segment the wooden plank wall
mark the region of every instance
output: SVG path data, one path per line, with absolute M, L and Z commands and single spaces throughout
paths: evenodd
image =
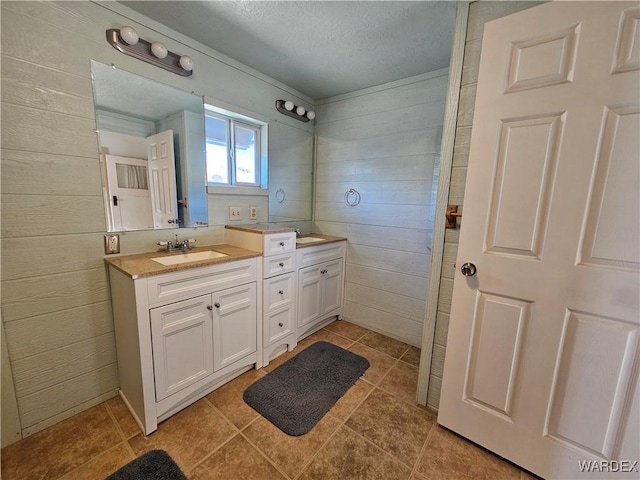
M 344 317 L 355 323 L 420 347 L 423 325 L 433 223 L 437 173 L 447 85 L 447 69 L 438 71 L 319 102 L 316 131 L 317 141 L 317 159 L 315 205 L 315 224 L 319 232 L 348 237 Z M 345 194 L 351 187 L 359 192 L 361 201 L 357 206 L 346 205 Z
M 544 2 L 522 1 L 478 1 L 470 5 L 463 65 L 463 69 L 450 183 L 449 204 L 463 205 L 466 176 L 474 109 L 483 30 L 486 22 L 538 5 Z M 460 231 L 459 229 L 446 229 L 439 297 L 427 403 L 432 408 L 437 409 L 439 404 L 449 319 L 453 289 L 454 268 Z M 464 222 L 460 222 L 463 228 Z
M 103 238 L 105 223 L 90 69 L 90 59 L 116 66 L 175 87 L 205 95 L 208 102 L 219 102 L 277 125 L 270 140 L 275 153 L 286 149 L 291 136 L 305 130 L 310 137 L 314 128 L 279 114 L 274 108 L 275 100 L 286 97 L 309 109 L 312 101 L 288 87 L 111 1 L 101 5 L 89 2 L 1 2 L 2 63 L 2 213 L 2 314 L 24 436 L 28 435 L 115 395 L 118 379 L 108 278 L 103 262 Z M 165 42 L 169 50 L 190 55 L 195 61 L 195 72 L 192 78 L 184 78 L 119 53 L 105 41 L 105 30 L 131 24 L 143 38 Z M 267 197 L 209 196 L 210 228 L 179 230 L 180 236 L 196 238 L 200 244 L 221 243 L 230 205 L 258 205 L 260 221 L 267 219 Z M 165 231 L 121 233 L 121 253 L 135 253 L 157 249 L 156 243 L 170 235 Z M 308 141 L 301 148 L 309 158 L 312 154 L 312 146 Z M 125 9 L 126 17 L 116 12 Z

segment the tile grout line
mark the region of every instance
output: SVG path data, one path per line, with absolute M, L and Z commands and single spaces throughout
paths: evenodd
M 193 467 L 190 471 L 191 474 L 195 468 L 206 461 L 210 457 L 238 435 L 245 439 L 251 445 L 264 457 L 281 473 L 288 479 L 291 478 L 283 472 L 258 446 L 253 444 L 247 436 L 243 432 L 247 427 L 255 422 L 260 418 L 259 413 L 257 416 L 241 429 L 238 427 L 220 410 L 205 396 L 204 398 L 216 412 L 220 414 L 227 422 L 231 424 L 233 428 L 237 430 L 236 434 L 232 436 L 217 448 L 215 449 Z
M 340 421 L 340 423 L 333 433 L 329 437 L 320 447 L 307 463 L 303 467 L 299 474 L 295 478 L 294 480 L 299 478 L 313 462 L 317 458 L 320 453 L 326 446 L 335 436 L 342 426 L 347 428 L 346 423 L 351 416 L 365 401 L 371 394 L 375 390 L 376 386 L 374 384 L 373 387 L 343 420 L 337 417 L 330 412 L 326 412 L 332 417 Z
M 419 453 L 418 457 L 414 466 L 411 473 L 412 476 L 417 475 L 423 475 L 417 471 L 418 467 L 420 464 L 426 451 L 427 451 L 429 442 L 434 434 L 433 432 L 437 427 L 437 418 L 431 427 L 423 445 Z
M 210 400 L 205 396 L 201 398 L 209 405 L 209 407 L 222 417 L 225 422 L 230 425 L 236 432 L 226 440 L 222 442 L 219 446 L 215 448 L 210 452 L 206 454 L 203 458 L 195 462 L 193 466 L 189 469 L 189 473 L 192 473 L 198 466 L 204 462 L 211 456 L 234 438 L 240 433 L 240 429 L 233 424 L 220 410 L 216 408 Z
M 413 467 L 400 459 L 391 453 L 386 451 L 381 447 L 377 445 L 369 439 L 364 436 L 349 426 L 345 423 L 344 427 L 348 429 L 348 430 L 362 439 L 366 442 L 374 447 L 385 455 L 396 461 L 402 465 L 406 467 L 411 471 Z M 410 472 L 409 479 L 411 475 Z
M 240 431 L 240 435 L 264 458 L 280 473 L 284 476 L 285 479 L 291 480 L 292 478 L 265 452 L 246 435 L 244 431 L 248 426 L 256 422 L 260 418 L 264 418 L 259 415 Z
M 73 478 L 70 475 L 91 462 L 100 456 L 116 448 L 122 443 L 127 451 L 131 456 L 131 460 L 135 459 L 136 456 L 129 444 L 119 424 L 107 402 L 104 402 L 104 407 L 107 413 L 120 437 L 121 441 L 104 450 L 101 451 L 79 466 L 59 477 L 62 480 L 65 478 Z

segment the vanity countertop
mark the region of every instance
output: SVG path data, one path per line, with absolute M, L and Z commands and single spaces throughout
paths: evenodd
M 137 254 L 117 256 L 110 256 L 103 258 L 106 264 L 112 266 L 123 273 L 134 279 L 179 271 L 189 269 L 246 259 L 249 258 L 260 257 L 260 253 L 226 244 L 196 247 L 186 252 L 172 252 L 172 253 L 160 251 Z M 227 255 L 219 258 L 200 260 L 172 265 L 164 265 L 152 260 L 152 258 L 177 255 L 188 253 L 203 252 L 212 250 Z
M 256 224 L 234 225 L 225 225 L 225 228 L 234 230 L 238 230 L 253 233 L 264 235 L 268 234 L 283 233 L 291 233 L 295 231 L 293 228 L 284 227 L 280 225 L 270 224 Z
M 311 233 L 309 234 L 303 234 L 300 238 L 310 237 L 317 238 L 322 240 L 306 243 L 299 243 L 296 247 L 297 249 L 309 247 L 335 242 L 344 241 L 348 239 L 344 237 L 333 236 L 321 234 Z

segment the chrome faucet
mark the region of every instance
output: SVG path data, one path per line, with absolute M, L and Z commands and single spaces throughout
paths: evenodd
M 295 228 L 294 230 L 296 234 L 296 238 L 298 238 L 302 236 L 301 232 L 299 228 Z
M 182 241 L 178 241 L 178 237 L 176 233 L 174 241 L 158 242 L 158 245 L 166 247 L 165 251 L 170 252 L 186 251 L 192 249 L 192 244 L 197 241 L 194 239 L 186 239 Z

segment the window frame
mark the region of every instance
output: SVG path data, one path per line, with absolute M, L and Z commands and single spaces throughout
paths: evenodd
M 206 127 L 205 130 L 205 164 L 207 193 L 263 195 L 268 195 L 268 123 L 225 109 L 217 107 L 208 103 L 204 103 L 204 115 L 226 121 L 227 135 L 227 163 L 229 183 L 219 183 L 209 181 L 208 176 L 206 154 Z M 257 136 L 255 144 L 256 152 L 254 166 L 257 179 L 256 183 L 237 182 L 236 167 L 236 155 L 235 130 L 236 126 L 255 130 Z

